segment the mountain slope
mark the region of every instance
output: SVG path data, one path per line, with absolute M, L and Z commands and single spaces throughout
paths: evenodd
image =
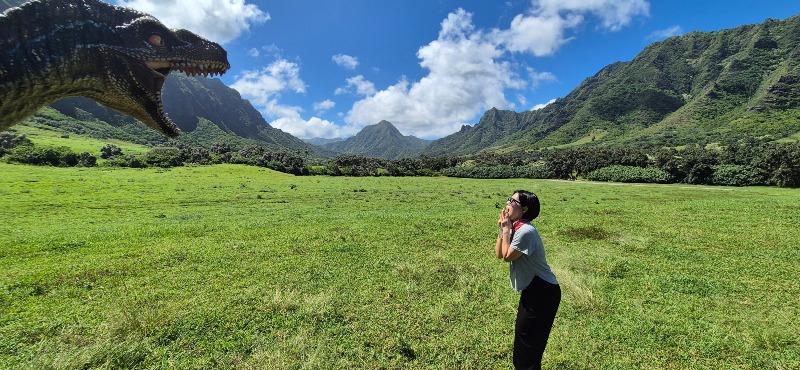
M 377 124 L 365 127 L 356 135 L 346 140 L 326 144 L 322 146 L 323 148 L 340 153 L 347 154 L 355 154 L 388 159 L 395 159 L 412 156 L 420 153 L 430 142 L 411 136 L 403 136 L 389 121 L 382 121 Z
M 675 146 L 690 143 L 714 142 L 742 136 L 770 136 L 776 138 L 788 137 L 800 130 L 800 15 L 783 21 L 769 20 L 761 24 L 714 32 L 694 32 L 650 45 L 632 61 L 611 64 L 583 82 L 566 96 L 540 110 L 520 113 L 507 111 L 487 112 L 479 124 L 434 142 L 426 152 L 432 154 L 467 154 L 482 150 L 507 151 L 589 144 L 599 145 Z
M 241 98 L 237 91 L 226 86 L 218 79 L 197 78 L 174 73 L 166 79 L 162 95 L 166 112 L 184 132 L 177 140 L 208 146 L 218 141 L 223 141 L 239 146 L 258 144 L 275 149 L 307 150 L 314 151 L 314 147 L 289 134 L 270 126 L 256 109 L 248 101 Z M 50 105 L 63 114 L 77 119 L 101 121 L 128 132 L 136 132 L 142 140 L 151 143 L 165 140 L 156 133 L 146 129 L 144 125 L 129 117 L 107 108 L 89 99 L 78 97 L 64 99 Z M 200 126 L 201 122 L 210 123 L 213 128 L 207 124 Z M 198 129 L 202 129 L 203 133 L 197 133 Z

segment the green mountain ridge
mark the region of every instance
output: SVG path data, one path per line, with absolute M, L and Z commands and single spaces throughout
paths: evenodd
M 469 154 L 481 151 L 502 152 L 582 145 L 630 145 L 646 147 L 677 146 L 694 143 L 718 142 L 744 136 L 784 138 L 800 132 L 800 15 L 784 20 L 769 20 L 760 24 L 713 32 L 694 32 L 651 44 L 631 61 L 613 63 L 586 80 L 566 96 L 539 110 L 519 113 L 494 109 L 487 111 L 476 126 L 465 126 L 458 132 L 433 142 L 426 150 L 426 155 Z
M 322 155 L 331 154 L 320 150 L 285 132 L 270 126 L 256 109 L 235 90 L 224 85 L 220 80 L 197 77 L 190 77 L 176 72 L 168 76 L 164 86 L 162 96 L 166 112 L 184 133 L 178 137 L 178 141 L 204 146 L 209 146 L 221 141 L 238 147 L 250 145 L 263 145 L 275 150 L 294 150 L 316 152 Z M 93 121 L 97 123 L 106 123 L 108 128 L 93 134 L 102 137 L 120 139 L 153 145 L 164 143 L 166 139 L 134 119 L 103 106 L 90 99 L 79 97 L 73 97 L 56 102 L 50 105 L 64 115 L 83 121 Z M 121 138 L 116 132 L 121 130 L 132 134 Z
M 429 141 L 410 136 L 405 136 L 393 125 L 389 122 L 384 120 L 374 125 L 366 126 L 356 135 L 343 141 L 339 141 L 325 144 L 321 147 L 342 154 L 354 154 L 387 159 L 396 159 L 413 156 L 419 154 L 429 145 Z

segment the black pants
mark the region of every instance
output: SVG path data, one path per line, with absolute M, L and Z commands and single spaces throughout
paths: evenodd
M 521 293 L 516 321 L 513 354 L 513 362 L 516 369 L 540 369 L 542 358 L 561 298 L 561 291 L 559 285 L 546 282 L 537 276 L 532 281 Z

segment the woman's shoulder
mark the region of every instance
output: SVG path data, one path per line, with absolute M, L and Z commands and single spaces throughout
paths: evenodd
M 518 232 L 525 233 L 534 233 L 538 234 L 538 231 L 533 224 L 529 223 L 525 223 L 520 226 Z

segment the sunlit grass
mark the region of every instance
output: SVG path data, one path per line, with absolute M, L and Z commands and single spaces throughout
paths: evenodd
M 438 178 L 358 178 L 296 177 L 254 167 L 228 165 L 144 170 L 97 168 L 69 169 L 0 164 L 0 343 L 0 368 L 142 367 L 147 368 L 510 368 L 514 315 L 518 297 L 509 287 L 507 265 L 492 258 L 496 215 L 510 191 L 521 188 L 537 191 L 543 203 L 542 217 L 536 221 L 564 294 L 544 363 L 549 368 L 572 369 L 647 368 L 657 369 L 800 368 L 800 271 L 800 229 L 800 191 L 791 189 L 698 187 L 681 185 L 632 185 L 536 180 L 481 180 Z
M 14 126 L 13 130 L 18 134 L 25 134 L 36 146 L 51 147 L 57 147 L 66 146 L 78 153 L 85 152 L 93 153 L 96 157 L 100 155 L 100 149 L 107 144 L 112 144 L 119 147 L 127 154 L 138 154 L 147 152 L 150 148 L 146 146 L 115 139 L 99 139 L 72 133 L 67 134 L 59 131 L 38 127 L 31 123 Z

